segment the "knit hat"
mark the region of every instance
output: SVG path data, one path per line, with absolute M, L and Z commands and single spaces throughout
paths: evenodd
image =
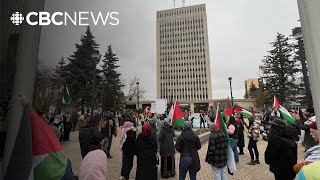
M 317 130 L 317 126 L 316 122 L 314 122 L 310 124 L 310 128 L 313 129 Z
M 184 129 L 191 129 L 191 122 L 189 121 L 185 121 L 184 124 Z

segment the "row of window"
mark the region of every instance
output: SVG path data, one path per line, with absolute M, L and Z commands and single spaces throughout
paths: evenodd
M 202 78 L 200 77 L 205 78 L 207 77 L 206 74 L 196 75 L 181 75 L 177 76 L 175 75 L 171 76 L 167 74 L 165 74 L 159 78 L 162 80 L 175 79 L 190 78 L 199 78 L 197 77 Z
M 162 82 L 164 83 L 161 82 L 160 84 L 162 88 L 163 85 L 170 85 L 168 86 L 173 85 L 187 85 L 188 83 L 188 85 L 192 84 L 190 85 L 195 84 L 207 84 L 207 81 L 195 81 L 191 82 L 180 82 L 174 83 L 176 82 L 171 83 L 165 82 L 167 83 Z
M 182 51 L 175 51 L 171 52 L 165 51 L 160 54 L 161 55 L 167 55 L 180 54 L 178 55 L 188 53 L 190 53 L 188 54 L 193 53 L 201 53 L 199 52 L 204 53 L 205 49 L 191 49 L 193 50 L 189 50 L 185 51 L 186 50 Z
M 161 74 L 167 73 L 165 74 L 172 72 L 170 73 L 182 72 L 180 73 L 186 72 L 190 73 L 191 72 L 204 72 L 204 73 L 206 72 L 206 68 L 202 67 L 203 68 L 195 68 L 188 70 L 184 69 L 172 70 L 163 70 L 159 71 L 161 72 Z
M 160 54 L 160 62 L 170 61 L 177 60 L 185 60 L 192 59 L 190 60 L 199 59 L 205 58 L 205 54 L 197 56 L 189 56 L 191 55 L 187 56 L 183 56 L 182 52 L 181 55 L 182 56 L 184 57 L 170 58 L 163 58 L 162 54 L 161 56 Z
M 188 31 L 192 31 L 194 30 L 198 31 L 200 28 L 200 26 L 186 26 L 181 28 L 177 28 L 173 29 L 175 28 L 169 29 L 160 29 L 160 34 L 170 33 L 170 34 L 174 32 Z M 201 29 L 203 29 L 203 25 L 202 24 Z M 199 32 L 201 32 L 200 30 Z M 203 34 L 203 31 L 202 32 Z
M 188 96 L 184 96 L 180 95 L 176 97 L 177 96 L 174 96 L 172 97 L 178 100 L 194 100 L 192 99 L 200 100 L 204 100 L 208 99 L 208 95 L 206 95 L 202 97 L 196 97 L 191 99 L 190 95 Z M 170 99 L 171 97 L 172 96 L 168 94 L 167 96 L 162 96 L 161 94 L 161 99 Z
M 200 47 L 200 49 L 202 49 L 204 45 L 204 41 L 203 43 L 192 44 L 191 46 L 191 44 L 185 45 L 187 44 L 181 45 L 171 46 L 165 45 L 161 45 L 160 49 L 162 50 L 166 50 L 171 49 L 169 50 L 174 49 L 180 48 L 193 47 Z
M 190 37 L 176 39 L 172 40 L 173 39 L 165 39 L 160 41 L 161 46 L 163 44 L 167 44 L 175 42 L 178 43 L 176 42 L 193 42 L 192 44 L 198 43 L 196 44 L 198 44 L 202 42 L 203 46 L 204 44 L 204 37 L 194 37 L 188 36 Z M 196 41 L 201 41 L 199 42 L 194 42 Z M 188 43 L 190 44 L 192 43 Z
M 199 7 L 183 8 L 182 8 L 170 10 L 157 12 L 157 18 L 161 18 L 165 17 L 176 16 L 186 14 L 194 13 L 205 12 L 205 6 L 197 6 Z

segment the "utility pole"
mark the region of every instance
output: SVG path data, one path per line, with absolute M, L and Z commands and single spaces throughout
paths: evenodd
M 319 71 L 320 67 L 320 50 L 319 52 L 320 44 L 320 31 L 319 33 L 320 26 L 319 22 L 320 22 L 320 0 L 297 0 L 301 23 L 304 40 L 305 49 L 309 71 L 310 77 L 311 89 L 313 98 L 313 102 L 317 121 L 317 126 L 320 127 L 320 95 L 318 92 L 320 88 L 320 81 L 319 83 L 320 75 Z M 320 133 L 320 128 L 318 128 L 318 132 Z

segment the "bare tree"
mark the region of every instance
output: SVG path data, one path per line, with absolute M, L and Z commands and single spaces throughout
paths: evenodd
M 139 82 L 139 88 L 137 85 L 136 83 L 141 81 L 140 80 L 137 76 L 135 76 L 130 80 L 129 81 L 128 87 L 128 91 L 125 97 L 125 102 L 137 100 L 137 97 L 139 97 L 139 99 L 143 99 L 144 97 L 145 92 L 146 92 L 143 88 Z M 137 90 L 137 86 L 138 88 Z

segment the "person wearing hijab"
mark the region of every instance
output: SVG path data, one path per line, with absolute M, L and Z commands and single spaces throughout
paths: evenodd
M 194 166 L 199 159 L 192 159 L 192 157 L 191 152 L 192 148 L 197 151 L 201 148 L 201 143 L 199 137 L 194 133 L 192 129 L 191 130 L 192 125 L 190 121 L 185 121 L 184 124 L 184 128 L 182 131 L 181 135 L 178 136 L 175 146 L 175 149 L 180 153 L 181 153 L 180 157 L 179 170 L 179 180 L 184 180 L 186 177 L 187 172 L 189 171 L 190 178 L 191 180 L 195 180 L 196 179 L 197 171 L 195 166 Z
M 136 176 L 136 180 L 146 180 L 144 179 L 152 180 L 156 180 L 157 178 L 157 155 L 156 157 L 157 151 L 157 143 L 155 138 L 151 134 L 151 128 L 150 124 L 146 123 L 142 126 L 142 131 L 138 136 L 136 142 L 136 147 L 137 165 Z
M 128 180 L 130 175 L 131 170 L 133 166 L 133 162 L 135 151 L 135 150 L 136 130 L 132 122 L 126 121 L 123 126 L 120 138 L 120 148 L 122 151 L 122 163 L 121 176 L 124 178 L 122 179 Z
M 167 178 L 175 175 L 175 160 L 174 156 L 175 152 L 173 139 L 174 135 L 174 130 L 171 124 L 170 125 L 170 120 L 171 119 L 167 118 L 165 120 L 164 118 L 162 129 L 161 129 L 158 137 L 160 144 L 161 167 L 161 175 L 163 178 Z
M 107 178 L 107 157 L 104 151 L 100 150 L 96 150 L 89 152 L 82 161 L 80 166 L 79 173 L 79 179 L 82 180 L 106 180 Z

